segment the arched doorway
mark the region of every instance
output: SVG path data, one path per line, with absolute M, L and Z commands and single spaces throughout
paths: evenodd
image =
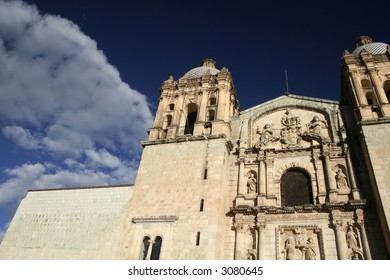
M 306 204 L 314 204 L 313 201 L 312 187 L 311 184 L 310 177 L 305 171 L 298 169 L 289 169 L 283 175 L 281 179 L 281 198 L 282 206 L 288 206 L 286 207 L 296 206 L 300 206 Z

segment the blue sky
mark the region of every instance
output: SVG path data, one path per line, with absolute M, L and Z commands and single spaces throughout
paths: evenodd
M 390 43 L 388 28 L 388 1 L 248 1 L 91 1 L 79 0 L 57 1 L 32 0 L 23 2 L 0 0 L 0 240 L 20 201 L 29 189 L 130 183 L 134 182 L 142 149 L 139 142 L 146 138 L 146 131 L 152 124 L 162 82 L 172 74 L 176 80 L 207 57 L 216 60 L 218 68 L 225 66 L 231 71 L 242 110 L 282 95 L 286 91 L 285 69 L 288 73 L 290 93 L 338 100 L 340 92 L 340 60 L 344 50 L 353 51 L 355 41 L 359 35 L 369 35 L 376 41 Z

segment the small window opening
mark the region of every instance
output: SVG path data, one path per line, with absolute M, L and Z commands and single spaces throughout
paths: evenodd
M 204 171 L 204 179 L 206 180 L 208 177 L 208 168 L 205 168 Z
M 200 244 L 200 232 L 197 232 L 196 241 L 196 246 L 199 246 Z
M 217 98 L 213 97 L 209 99 L 209 105 L 216 105 L 216 99 Z
M 215 111 L 213 110 L 209 110 L 208 113 L 208 121 L 212 121 L 215 120 Z
M 152 247 L 151 260 L 159 260 L 161 248 L 162 242 L 162 238 L 160 236 L 156 237 L 156 238 Z
M 141 251 L 140 258 L 142 260 L 146 260 L 148 251 L 149 250 L 150 242 L 150 238 L 146 236 L 143 239 L 141 247 Z
M 170 111 L 174 110 L 175 105 L 172 103 L 170 104 L 169 105 L 169 109 Z
M 204 208 L 204 199 L 201 199 L 200 206 L 200 212 L 203 212 Z

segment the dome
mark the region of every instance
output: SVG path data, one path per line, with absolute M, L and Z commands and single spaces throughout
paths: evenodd
M 371 43 L 363 45 L 355 49 L 352 53 L 353 55 L 358 56 L 363 49 L 370 53 L 375 55 L 378 54 L 384 54 L 386 53 L 388 44 L 377 42 L 373 42 L 375 43 Z
M 188 71 L 188 72 L 183 76 L 191 79 L 198 78 L 199 78 L 206 74 L 216 75 L 217 74 L 221 71 L 216 68 L 216 63 L 214 60 L 210 59 L 205 59 L 207 60 L 204 60 L 201 66 L 194 68 Z
M 192 79 L 195 78 L 199 78 L 208 73 L 212 75 L 215 75 L 219 73 L 221 71 L 215 68 L 205 66 L 201 66 L 192 69 L 185 74 L 187 77 Z

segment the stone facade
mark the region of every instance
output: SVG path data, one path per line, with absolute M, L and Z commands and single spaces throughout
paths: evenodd
M 142 142 L 144 149 L 134 187 L 100 188 L 30 192 L 20 206 L 0 247 L 0 258 L 19 259 L 31 258 L 118 259 L 196 259 L 335 260 L 339 259 L 362 260 L 389 258 L 390 179 L 386 176 L 389 172 L 390 150 L 390 57 L 387 44 L 373 43 L 369 37 L 360 37 L 353 53 L 345 52 L 342 69 L 342 93 L 340 102 L 287 94 L 241 112 L 231 74 L 227 68 L 217 69 L 215 61 L 208 59 L 176 81 L 172 76 L 163 83 L 154 125 L 149 131 L 149 138 Z

